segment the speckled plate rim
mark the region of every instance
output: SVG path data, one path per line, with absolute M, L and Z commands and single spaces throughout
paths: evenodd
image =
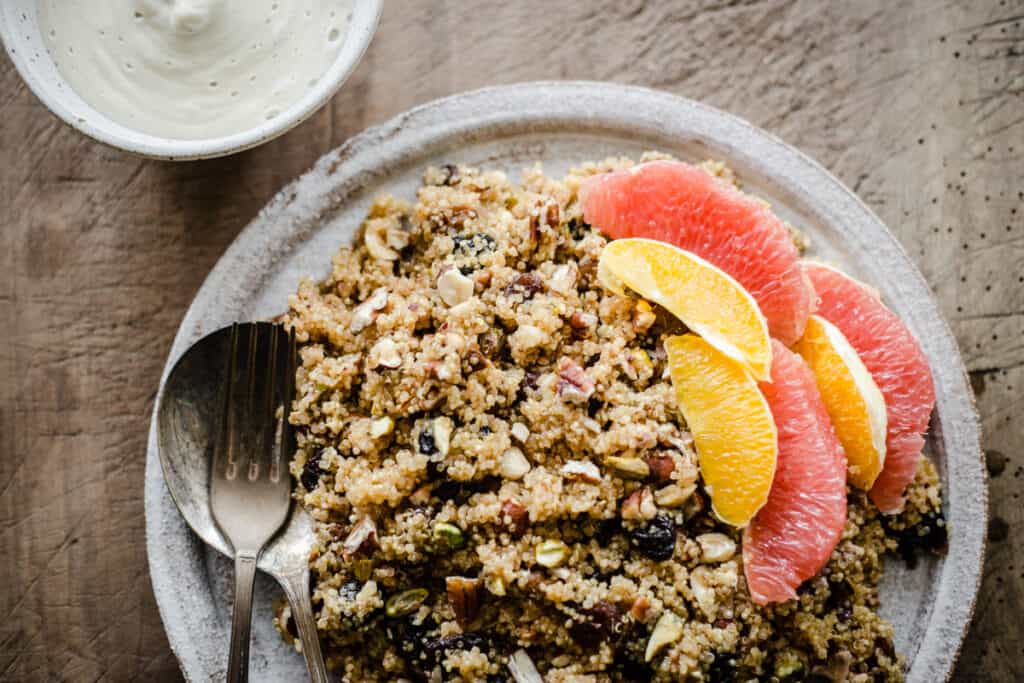
M 535 82 L 477 90 L 428 103 L 367 130 L 320 159 L 309 172 L 282 190 L 232 243 L 199 290 L 177 333 L 161 380 L 192 341 L 235 318 L 245 318 L 252 295 L 239 275 L 258 267 L 271 268 L 314 231 L 309 225 L 329 213 L 365 182 L 391 172 L 442 143 L 451 147 L 453 138 L 469 141 L 547 130 L 599 133 L 605 129 L 636 131 L 637 138 L 674 136 L 701 144 L 706 141 L 717 157 L 751 168 L 772 179 L 775 192 L 804 207 L 810 217 L 841 232 L 849 250 L 858 253 L 862 271 L 915 332 L 932 364 L 937 397 L 931 438 L 942 470 L 951 552 L 938 565 L 933 604 L 923 616 L 923 636 L 911 660 L 907 680 L 913 683 L 931 683 L 949 679 L 971 619 L 982 573 L 987 523 L 987 478 L 980 445 L 980 428 L 967 375 L 954 338 L 924 279 L 886 226 L 856 195 L 816 162 L 777 138 L 733 116 L 691 100 L 648 89 L 598 82 Z M 172 648 L 188 680 L 206 680 L 219 670 L 223 647 L 195 635 L 216 633 L 212 602 L 199 546 L 177 513 L 162 480 L 153 421 L 149 432 L 145 484 L 147 549 L 154 592 Z

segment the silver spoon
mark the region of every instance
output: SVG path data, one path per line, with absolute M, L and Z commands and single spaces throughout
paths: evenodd
M 207 544 L 228 557 L 234 557 L 231 549 L 214 522 L 210 506 L 210 469 L 216 442 L 228 368 L 226 362 L 231 342 L 231 328 L 227 327 L 204 337 L 186 351 L 174 366 L 156 400 L 158 450 L 165 481 L 172 498 L 192 530 Z M 301 506 L 294 505 L 283 530 L 265 547 L 258 560 L 258 568 L 274 577 L 281 586 L 290 605 L 311 680 L 315 683 L 326 683 L 328 679 L 321 651 L 310 599 L 308 557 L 314 543 L 312 521 Z

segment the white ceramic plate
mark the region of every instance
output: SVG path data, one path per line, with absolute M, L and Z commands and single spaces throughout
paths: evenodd
M 900 561 L 887 562 L 882 612 L 895 625 L 897 649 L 908 659 L 910 683 L 934 683 L 948 678 L 970 620 L 981 572 L 986 526 L 987 492 L 975 409 L 959 352 L 923 278 L 882 222 L 848 189 L 815 162 L 774 137 L 734 117 L 695 102 L 650 90 L 602 83 L 566 82 L 524 84 L 476 91 L 427 104 L 368 130 L 321 159 L 312 170 L 284 189 L 238 237 L 212 271 L 185 316 L 168 359 L 164 374 L 193 340 L 233 321 L 267 318 L 282 312 L 301 276 L 324 277 L 332 252 L 352 237 L 374 196 L 384 191 L 411 198 L 427 164 L 467 163 L 515 173 L 537 159 L 555 176 L 580 161 L 658 149 L 692 161 L 710 158 L 728 161 L 748 190 L 769 200 L 780 214 L 811 237 L 815 254 L 840 262 L 850 273 L 879 288 L 887 302 L 914 330 L 932 364 L 938 398 L 927 449 L 943 479 L 951 550 L 945 559 L 927 558 L 911 571 Z M 148 555 L 155 594 L 171 645 L 189 681 L 222 680 L 228 640 L 229 563 L 198 541 L 185 526 L 164 486 L 156 448 L 155 427 L 151 427 L 147 457 L 145 501 Z M 271 627 L 270 603 L 277 590 L 268 579 L 258 583 L 251 666 L 253 681 L 301 680 L 305 675 L 301 658 L 285 647 Z

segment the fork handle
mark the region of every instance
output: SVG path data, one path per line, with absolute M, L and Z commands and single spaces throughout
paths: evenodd
M 292 617 L 296 625 L 311 683 L 328 683 L 328 677 L 321 649 L 315 620 L 313 615 L 309 587 L 309 569 L 303 571 L 287 574 L 277 575 L 278 580 L 285 593 L 291 607 Z
M 248 680 L 249 666 L 250 635 L 252 611 L 253 590 L 258 556 L 254 553 L 236 553 L 235 562 L 235 596 L 233 606 L 231 636 L 227 675 L 227 683 L 244 683 Z

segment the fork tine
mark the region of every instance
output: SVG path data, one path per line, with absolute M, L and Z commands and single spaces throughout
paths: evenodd
M 245 446 L 244 455 L 247 461 L 246 466 L 246 473 L 249 480 L 254 481 L 258 476 L 258 460 L 257 456 L 260 437 L 252 427 L 260 423 L 257 411 L 257 353 L 259 342 L 259 325 L 250 325 L 248 357 L 248 366 L 246 376 L 246 393 L 244 413 L 246 421 L 241 430 L 241 437 Z
M 269 474 L 273 460 L 276 446 L 277 419 L 275 414 L 277 403 L 277 394 L 279 389 L 278 346 L 280 331 L 277 326 L 273 325 L 268 327 L 269 341 L 269 346 L 266 359 L 260 359 L 269 362 L 269 372 L 267 384 L 263 388 L 263 392 L 261 409 L 263 418 L 261 422 L 260 446 L 257 455 L 261 476 Z M 260 364 L 266 366 L 266 362 Z
M 229 480 L 234 478 L 234 469 L 236 454 L 234 448 L 233 435 L 235 431 L 235 418 L 233 410 L 233 405 L 235 401 L 235 376 L 237 372 L 236 358 L 239 339 L 239 327 L 237 323 L 232 325 L 228 350 L 228 361 L 218 435 L 215 445 L 213 469 Z

